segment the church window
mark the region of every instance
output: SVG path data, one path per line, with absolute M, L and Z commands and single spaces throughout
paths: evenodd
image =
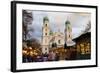
M 44 34 L 47 35 L 47 33 Z
M 47 26 L 47 24 L 44 25 Z
M 47 48 L 44 49 L 47 50 Z
M 59 39 L 58 41 L 59 45 L 61 42 Z
M 70 34 L 69 37 L 70 39 Z

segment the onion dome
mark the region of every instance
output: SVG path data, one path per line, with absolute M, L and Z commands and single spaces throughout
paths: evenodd
M 70 21 L 67 20 L 65 23 L 65 25 L 70 24 Z
M 47 16 L 43 18 L 43 22 L 48 21 L 49 21 L 48 17 Z

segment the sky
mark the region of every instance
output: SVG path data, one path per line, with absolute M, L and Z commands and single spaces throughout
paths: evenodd
M 59 29 L 60 31 L 60 32 L 64 33 L 65 25 L 65 21 L 68 20 L 70 21 L 72 28 L 72 37 L 73 39 L 80 36 L 80 35 L 84 33 L 84 32 L 87 27 L 87 23 L 88 24 L 90 20 L 91 22 L 91 14 L 90 13 L 86 13 L 80 12 L 81 13 L 71 12 L 61 12 L 47 11 L 35 11 L 33 10 L 31 11 L 33 15 L 33 20 L 32 25 L 29 25 L 28 28 L 30 29 L 31 28 L 35 30 L 33 32 L 29 32 L 29 33 L 31 36 L 31 38 L 34 38 L 39 40 L 40 42 L 41 40 L 42 34 L 43 20 L 44 17 L 47 16 L 49 20 L 49 24 L 50 28 L 53 32 L 58 32 Z M 89 31 L 90 33 L 90 30 Z

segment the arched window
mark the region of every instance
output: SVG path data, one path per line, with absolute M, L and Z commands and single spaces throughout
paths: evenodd
M 44 25 L 47 27 L 47 24 Z
M 47 33 L 44 34 L 47 35 Z
M 44 49 L 47 50 L 47 48 Z
M 70 39 L 70 34 L 69 37 Z
M 61 42 L 62 41 L 58 40 L 58 43 L 61 44 Z

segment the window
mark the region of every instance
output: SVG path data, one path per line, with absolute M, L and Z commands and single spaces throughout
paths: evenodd
M 47 50 L 47 48 L 44 49 Z
M 61 42 L 59 39 L 58 41 L 59 45 Z
M 47 35 L 47 33 L 44 34 Z
M 47 26 L 47 24 L 44 25 Z
M 69 37 L 70 39 L 70 34 Z

